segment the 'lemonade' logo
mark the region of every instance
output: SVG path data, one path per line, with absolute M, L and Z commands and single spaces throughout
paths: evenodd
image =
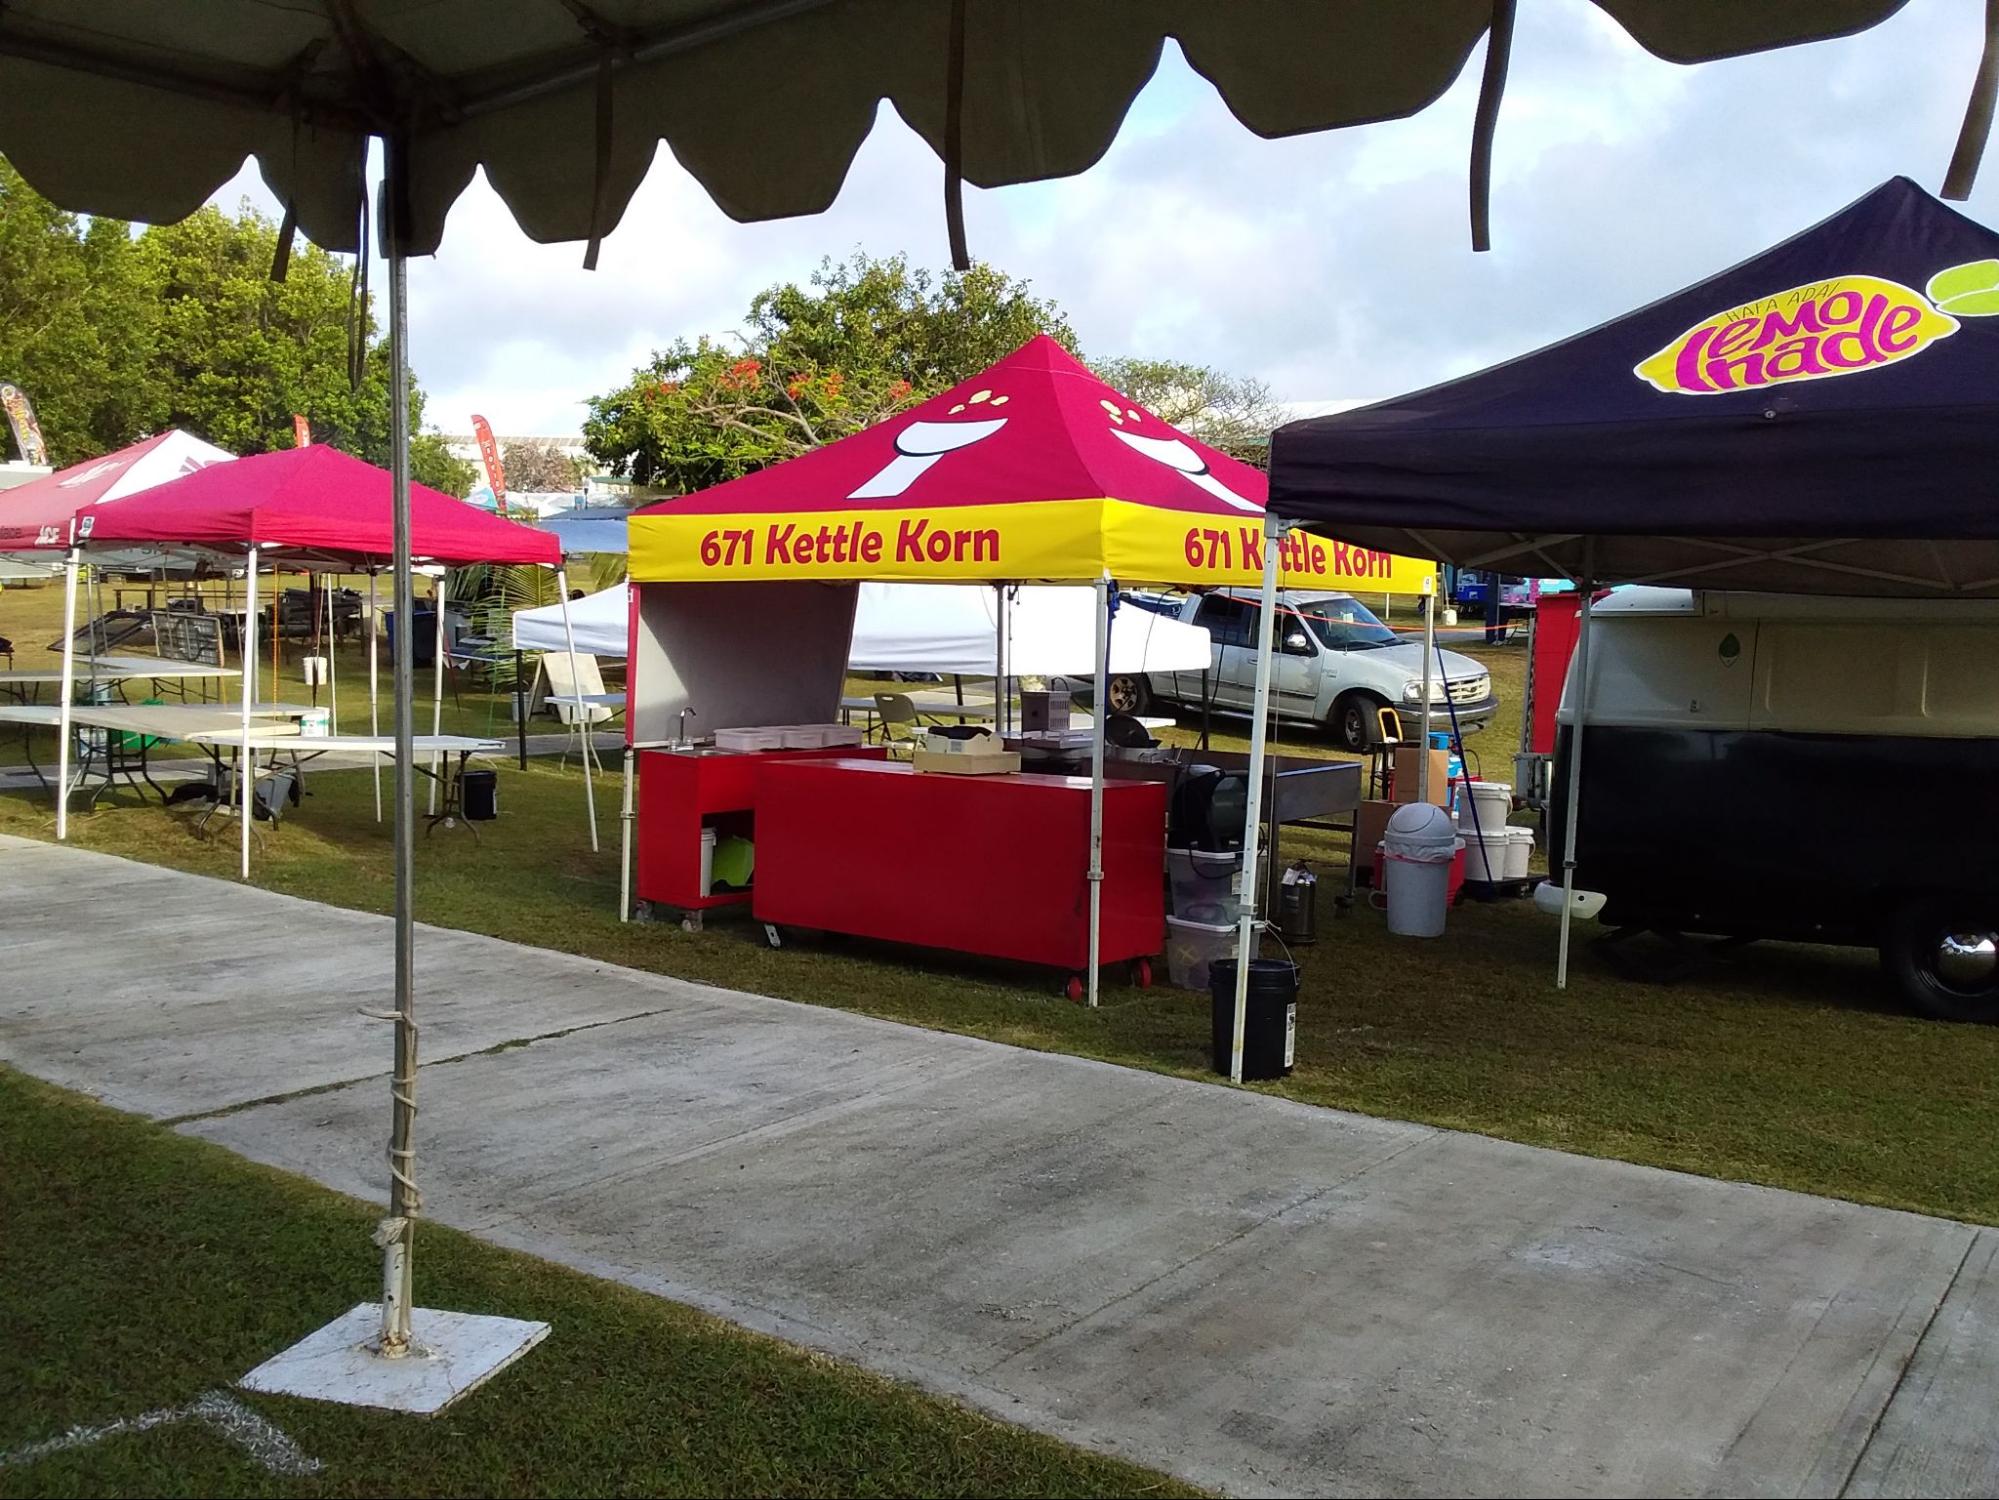
M 1716 394 L 1861 372 L 1903 360 L 1959 330 L 1958 319 L 1938 309 L 1920 293 L 1889 279 L 1853 274 L 1816 282 L 1720 312 L 1691 328 L 1635 367 L 1634 372 L 1662 392 L 1695 395 Z

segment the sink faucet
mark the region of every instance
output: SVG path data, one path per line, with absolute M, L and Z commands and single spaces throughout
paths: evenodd
M 679 712 L 677 734 L 675 744 L 677 748 L 686 748 L 690 743 L 687 737 L 685 729 L 687 719 L 691 716 L 698 718 L 698 714 L 691 705 L 682 708 Z

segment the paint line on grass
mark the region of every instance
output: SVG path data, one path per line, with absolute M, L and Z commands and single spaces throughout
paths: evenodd
M 0 1467 L 27 1465 L 63 1452 L 92 1446 L 116 1437 L 135 1435 L 189 1420 L 201 1422 L 234 1444 L 269 1473 L 284 1477 L 303 1477 L 318 1473 L 324 1465 L 304 1452 L 289 1435 L 255 1411 L 222 1391 L 212 1390 L 182 1406 L 158 1409 L 94 1426 L 77 1426 L 62 1434 L 0 1454 Z

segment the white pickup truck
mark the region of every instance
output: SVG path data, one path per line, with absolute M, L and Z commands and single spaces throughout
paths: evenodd
M 1281 719 L 1325 726 L 1337 743 L 1349 751 L 1365 751 L 1375 735 L 1378 708 L 1391 704 L 1406 716 L 1421 709 L 1422 641 L 1399 637 L 1350 594 L 1293 592 L 1280 596 L 1271 679 L 1275 710 Z M 1252 591 L 1227 590 L 1198 595 L 1131 593 L 1127 603 L 1208 628 L 1211 638 L 1210 672 L 1115 675 L 1106 686 L 1112 711 L 1140 715 L 1153 703 L 1168 702 L 1199 708 L 1206 692 L 1215 710 L 1246 714 L 1253 706 L 1260 598 Z M 1498 709 L 1488 672 L 1477 660 L 1445 650 L 1432 672 L 1433 719 L 1446 726 L 1454 709 L 1459 730 L 1468 733 L 1484 727 Z

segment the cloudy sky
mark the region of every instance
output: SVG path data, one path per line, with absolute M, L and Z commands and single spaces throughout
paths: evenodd
M 1530 0 L 1522 6 L 1495 153 L 1492 252 L 1470 252 L 1465 165 L 1481 54 L 1440 102 L 1411 120 L 1275 142 L 1249 134 L 1171 46 L 1106 158 L 1079 178 L 987 192 L 967 189 L 970 248 L 1064 307 L 1088 356 L 1136 355 L 1191 360 L 1266 379 L 1280 399 L 1302 402 L 1390 396 L 1529 350 L 1703 277 L 1823 217 L 1897 172 L 1938 189 L 1978 60 L 1982 0 L 1913 0 L 1891 22 L 1858 37 L 1689 69 L 1654 60 L 1585 0 Z M 435 426 L 461 432 L 478 410 L 503 434 L 576 432 L 587 396 L 615 387 L 654 348 L 680 336 L 731 329 L 759 288 L 806 277 L 823 255 L 904 253 L 931 266 L 946 262 L 941 166 L 927 147 L 885 106 L 832 212 L 816 218 L 740 226 L 723 217 L 664 149 L 592 274 L 580 269 L 582 246 L 530 243 L 480 178 L 455 207 L 439 256 L 411 264 L 412 356 Z M 1999 140 L 1968 211 L 1999 225 Z M 251 169 L 217 197 L 271 202 Z

